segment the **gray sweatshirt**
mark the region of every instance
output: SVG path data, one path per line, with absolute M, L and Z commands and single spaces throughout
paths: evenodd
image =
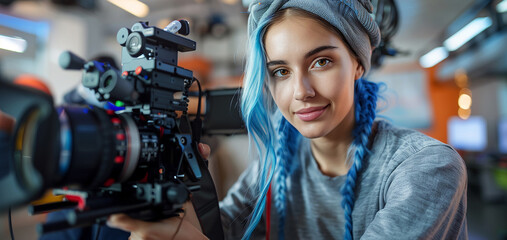
M 465 164 L 458 154 L 451 147 L 414 130 L 396 128 L 383 121 L 379 121 L 377 133 L 374 139 L 369 160 L 359 177 L 356 192 L 356 200 L 352 215 L 354 239 L 467 239 L 466 210 L 466 196 L 467 180 Z M 285 239 L 344 239 L 344 213 L 341 204 L 342 196 L 339 189 L 345 182 L 345 176 L 329 177 L 322 174 L 311 152 L 309 139 L 303 139 L 298 153 L 299 167 L 289 178 L 287 183 Z M 228 239 L 241 239 L 257 197 L 254 184 L 256 182 L 258 163 L 253 163 L 240 177 L 220 204 L 224 230 Z M 277 219 L 275 206 L 272 200 L 270 239 L 276 239 L 277 231 Z M 253 234 L 251 239 L 265 239 L 265 214 Z M 271 199 L 276 198 L 274 190 Z

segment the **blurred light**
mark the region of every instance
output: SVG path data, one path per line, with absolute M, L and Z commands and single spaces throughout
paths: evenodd
M 471 109 L 463 109 L 461 107 L 458 111 L 458 115 L 461 119 L 465 120 L 469 118 L 471 114 Z
M 167 25 L 171 23 L 172 20 L 171 20 L 167 18 L 163 18 L 159 20 L 156 24 L 157 27 L 162 29 L 166 27 Z
M 465 70 L 463 69 L 459 69 L 455 72 L 455 76 L 454 79 L 457 86 L 461 88 L 465 88 L 468 87 L 468 76 Z
M 25 52 L 25 51 L 27 47 L 27 41 L 24 39 L 17 37 L 12 37 L 1 35 L 0 36 L 0 49 L 21 53 Z
M 221 0 L 223 3 L 231 5 L 238 3 L 238 0 Z
M 449 38 L 445 40 L 443 44 L 447 50 L 451 51 L 455 51 L 477 35 L 492 25 L 492 20 L 488 17 L 484 17 L 482 18 L 477 18 L 475 19 Z
M 149 7 L 144 3 L 137 0 L 106 0 L 113 4 L 122 9 L 136 16 L 141 18 L 147 16 L 149 12 Z
M 448 57 L 448 51 L 443 47 L 438 47 L 423 55 L 419 60 L 419 61 L 422 67 L 427 68 L 428 68 L 432 67 Z
M 49 31 L 50 27 L 48 23 L 44 22 L 33 21 L 4 14 L 0 14 L 0 26 L 2 26 L 20 31 L 32 34 L 42 39 L 46 39 L 49 35 Z
M 472 93 L 470 89 L 466 88 L 461 88 L 463 89 L 460 89 L 459 95 L 466 94 L 472 96 Z
M 462 94 L 459 96 L 458 103 L 459 107 L 466 110 L 469 109 L 470 109 L 472 102 L 472 97 L 470 95 L 466 94 Z
M 496 8 L 497 12 L 502 13 L 507 12 L 507 0 L 505 0 L 497 4 Z

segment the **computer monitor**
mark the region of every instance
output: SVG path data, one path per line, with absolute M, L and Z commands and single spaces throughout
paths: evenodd
M 471 151 L 482 151 L 486 149 L 487 145 L 487 126 L 486 121 L 483 117 L 477 116 L 472 116 L 465 120 L 458 117 L 452 117 L 448 122 L 448 140 L 449 144 L 455 148 L 460 150 Z
M 503 154 L 507 154 L 507 118 L 504 118 L 499 120 L 498 129 L 498 136 L 499 148 L 499 152 Z

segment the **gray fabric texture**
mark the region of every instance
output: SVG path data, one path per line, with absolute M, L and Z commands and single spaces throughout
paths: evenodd
M 253 0 L 249 7 L 248 31 L 249 35 L 257 28 L 258 24 L 270 18 L 277 10 L 288 8 L 299 8 L 319 16 L 335 27 L 343 36 L 345 40 L 355 54 L 362 65 L 365 69 L 365 74 L 369 71 L 371 64 L 371 57 L 372 51 L 380 42 L 380 31 L 378 26 L 370 14 L 374 10 L 370 0 Z
M 457 152 L 449 146 L 413 130 L 396 128 L 384 121 L 379 121 L 369 160 L 359 178 L 355 205 L 352 214 L 354 239 L 467 239 L 466 208 L 466 196 L 467 180 L 465 164 Z M 311 152 L 309 139 L 303 139 L 298 155 L 300 166 L 288 179 L 287 210 L 285 229 L 286 239 L 343 239 L 344 219 L 341 203 L 342 196 L 339 190 L 345 181 L 345 176 L 329 177 L 322 174 Z M 223 224 L 227 239 L 240 239 L 244 231 L 257 196 L 253 185 L 256 181 L 257 173 L 257 166 L 254 162 L 241 176 L 220 204 Z M 265 228 L 266 220 L 264 215 L 252 236 L 252 239 L 265 239 Z M 276 239 L 277 225 L 276 210 L 271 209 L 271 239 Z M 272 200 L 276 197 L 273 191 Z

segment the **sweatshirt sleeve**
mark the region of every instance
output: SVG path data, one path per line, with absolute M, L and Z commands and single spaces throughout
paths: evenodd
M 466 195 L 467 181 L 466 168 L 462 159 L 453 149 L 446 145 L 436 145 L 425 147 L 409 156 L 397 166 L 387 179 L 386 186 L 383 191 L 385 201 L 382 209 L 376 213 L 373 221 L 367 228 L 361 239 L 467 239 L 466 216 Z
M 225 239 L 241 239 L 247 226 L 256 203 L 258 196 L 256 189 L 257 178 L 258 174 L 258 162 L 254 162 L 244 171 L 234 185 L 231 187 L 226 196 L 220 203 L 221 216 L 222 224 L 224 229 Z M 255 239 L 257 235 L 264 232 L 265 224 L 264 216 L 263 216 L 252 236 L 252 239 Z

